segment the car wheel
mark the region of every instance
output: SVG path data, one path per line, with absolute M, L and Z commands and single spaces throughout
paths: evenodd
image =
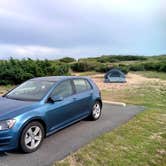
M 44 129 L 42 125 L 40 124 L 42 123 L 40 123 L 36 121 L 37 122 L 32 122 L 27 125 L 23 130 L 21 135 L 20 144 L 22 151 L 26 153 L 30 153 L 36 151 L 40 146 L 44 138 Z
M 92 108 L 92 112 L 90 116 L 91 120 L 96 120 L 100 118 L 101 114 L 101 106 L 100 102 L 96 101 Z

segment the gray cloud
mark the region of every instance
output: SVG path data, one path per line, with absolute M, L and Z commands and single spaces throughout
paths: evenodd
M 166 49 L 164 44 L 165 40 L 165 35 L 163 25 L 157 21 L 165 16 L 164 12 L 160 13 L 163 0 L 146 1 L 140 0 L 102 0 L 104 1 L 96 0 L 63 0 L 59 1 L 43 0 L 2 0 L 0 3 L 0 58 L 11 56 L 20 58 L 29 56 L 33 58 L 41 58 L 46 57 L 51 58 L 69 55 L 76 57 L 77 56 L 93 56 L 101 54 L 133 54 L 131 53 L 140 54 L 162 54 Z

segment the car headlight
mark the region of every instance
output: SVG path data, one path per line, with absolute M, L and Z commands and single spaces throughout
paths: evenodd
M 12 119 L 8 120 L 0 121 L 0 130 L 5 130 L 9 129 L 13 127 L 16 121 L 15 119 Z

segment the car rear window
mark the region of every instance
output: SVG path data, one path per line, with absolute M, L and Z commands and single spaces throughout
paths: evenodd
M 75 87 L 77 93 L 78 93 L 89 90 L 91 89 L 91 85 L 90 84 L 87 80 L 83 79 L 75 79 L 73 80 Z

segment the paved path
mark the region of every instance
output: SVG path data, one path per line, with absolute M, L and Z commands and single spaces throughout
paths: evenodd
M 135 115 L 144 109 L 144 107 L 127 105 L 126 107 L 120 106 L 115 106 L 108 104 L 104 104 L 103 109 L 103 115 L 99 120 L 95 121 L 90 121 L 84 120 L 77 123 L 58 132 L 44 140 L 43 144 L 39 150 L 37 152 L 29 154 L 20 154 L 15 152 L 11 153 L 1 153 L 0 156 L 0 166 L 51 166 L 54 161 L 62 159 L 69 154 L 77 150 L 84 145 L 88 143 L 95 138 L 101 134 L 105 132 L 110 131 L 120 125 L 126 122 L 130 119 Z

